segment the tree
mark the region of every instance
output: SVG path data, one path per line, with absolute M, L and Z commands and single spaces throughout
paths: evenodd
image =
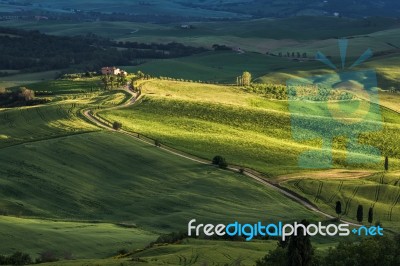
M 103 75 L 103 78 L 102 76 L 101 80 L 104 86 L 105 91 L 106 90 L 108 89 L 109 79 L 109 75 Z
M 250 72 L 245 71 L 244 73 L 243 71 L 242 78 L 242 85 L 245 86 L 249 86 L 251 83 L 252 76 Z
M 338 213 L 338 218 L 339 218 L 342 212 L 342 206 L 340 201 L 337 201 L 336 204 L 336 209 L 335 207 L 336 213 L 337 215 Z
M 0 265 L 25 265 L 32 264 L 32 260 L 29 254 L 23 253 L 18 251 L 7 257 L 5 256 L 0 256 Z
M 224 157 L 220 156 L 215 156 L 212 161 L 212 164 L 217 165 L 221 168 L 224 169 L 226 169 L 228 165 Z
M 288 240 L 284 242 L 279 242 L 277 248 L 274 250 L 269 252 L 265 257 L 260 260 L 256 261 L 256 266 L 303 266 L 318 265 L 315 260 L 314 251 L 310 239 L 308 235 L 304 236 L 303 229 L 300 227 L 296 236 L 294 235 L 290 236 Z M 307 227 L 309 225 L 308 221 L 304 220 L 300 223 Z
M 373 208 L 371 207 L 369 208 L 368 217 L 368 221 L 370 225 L 372 224 L 373 220 Z
M 361 223 L 362 223 L 363 219 L 363 207 L 362 205 L 358 205 L 357 212 L 357 221 Z
M 384 165 L 385 171 L 388 171 L 389 169 L 389 161 L 388 156 L 385 156 L 385 160 Z
M 122 123 L 116 121 L 112 123 L 114 124 L 112 125 L 114 130 L 120 130 L 122 127 Z
M 304 237 L 303 228 L 299 228 L 297 236 L 291 236 L 289 241 L 288 248 L 288 266 L 306 266 L 311 265 L 312 259 L 314 253 L 311 242 L 310 237 L 306 234 Z M 309 225 L 309 221 L 304 220 L 300 223 L 307 227 Z
M 114 76 L 110 76 L 109 80 L 110 82 L 110 86 L 112 90 L 114 88 L 114 84 L 115 78 Z
M 136 75 L 137 75 L 138 79 L 141 79 L 145 77 L 143 76 L 145 76 L 143 72 L 139 70 Z

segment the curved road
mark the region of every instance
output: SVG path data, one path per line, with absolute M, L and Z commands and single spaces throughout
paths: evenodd
M 280 193 L 288 198 L 297 202 L 305 207 L 310 210 L 329 219 L 337 218 L 323 211 L 322 211 L 312 204 L 299 197 L 295 194 L 281 188 L 275 184 L 264 179 L 261 173 L 254 171 L 256 174 L 251 173 L 247 171 L 244 171 L 243 174 L 249 177 L 263 185 L 263 186 L 271 188 Z M 113 129 L 111 125 L 107 122 L 95 115 L 90 109 L 83 110 L 83 115 L 90 121 L 94 124 L 102 128 L 116 132 L 121 133 L 148 144 L 154 145 L 154 143 L 138 138 L 137 135 L 130 132 L 122 129 L 117 131 Z M 208 165 L 212 165 L 209 161 L 189 155 L 186 155 L 180 152 L 176 152 L 169 149 L 161 146 L 160 148 L 170 153 L 183 158 L 199 163 Z M 105 109 L 102 109 L 102 111 L 109 110 L 113 110 L 128 107 L 134 104 L 140 98 L 134 92 L 129 89 L 123 89 L 131 95 L 131 98 L 123 104 L 121 105 Z M 341 219 L 340 221 L 347 224 L 359 227 L 360 225 Z M 235 172 L 240 172 L 240 168 L 236 167 L 228 167 L 228 170 Z

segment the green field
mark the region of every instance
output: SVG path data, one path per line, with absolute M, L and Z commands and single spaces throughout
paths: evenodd
M 4 216 L 0 216 L 0 235 L 2 240 L 0 244 L 0 249 L 2 254 L 11 254 L 16 251 L 22 251 L 29 252 L 33 258 L 37 257 L 39 253 L 49 251 L 53 252 L 57 257 L 62 259 L 66 256 L 76 259 L 89 258 L 105 258 L 115 256 L 119 249 L 135 250 L 141 248 L 157 238 L 156 234 L 136 228 L 130 228 L 106 223 L 55 221 L 51 220 L 19 218 Z
M 357 208 L 359 204 L 363 205 L 367 214 L 369 206 L 374 208 L 374 221 L 380 221 L 385 228 L 390 228 L 399 231 L 400 207 L 398 204 L 400 199 L 400 172 L 393 172 L 391 173 L 378 173 L 362 179 L 302 179 L 290 180 L 283 183 L 284 186 L 311 200 L 315 204 L 335 216 L 335 205 L 336 201 L 341 201 L 343 205 L 343 216 L 356 221 Z M 365 217 L 364 223 L 368 224 Z
M 65 94 L 78 93 L 98 91 L 104 88 L 99 78 L 95 77 L 96 78 L 90 78 L 70 80 L 66 79 L 64 80 L 60 79 L 40 82 L 38 83 L 28 84 L 27 87 L 36 91 L 49 91 L 55 94 Z
M 249 53 L 239 54 L 235 52 L 210 52 L 183 58 L 151 60 L 143 64 L 136 66 L 120 66 L 130 72 L 142 71 L 156 77 L 169 77 L 179 79 L 198 81 L 226 83 L 231 84 L 236 82 L 236 77 L 240 75 L 244 71 L 248 71 L 252 73 L 255 82 L 264 83 L 286 84 L 288 80 L 295 78 L 330 74 L 334 75 L 335 71 L 326 66 L 322 63 L 314 60 L 292 60 L 292 58 L 281 57 L 265 55 L 258 53 Z M 396 53 L 391 55 L 374 57 L 359 67 L 347 71 L 354 71 L 366 69 L 372 69 L 376 71 L 378 79 L 378 87 L 384 90 L 395 89 L 399 89 L 397 80 L 400 78 L 400 72 L 396 66 L 400 56 Z M 347 65 L 353 64 L 358 56 L 362 54 L 368 47 L 363 46 L 358 46 L 359 50 L 354 52 L 357 57 L 348 58 Z M 331 54 L 338 55 L 337 39 L 335 43 L 334 49 Z M 340 66 L 340 59 L 334 58 L 333 61 L 335 65 Z M 308 54 L 313 57 L 318 50 L 311 49 L 314 51 Z
M 25 73 L 13 75 L 12 76 L 0 77 L 0 88 L 4 88 L 20 86 L 28 84 L 51 80 L 55 79 L 60 73 L 60 71 L 44 71 L 46 72 L 29 73 Z
M 129 71 L 134 72 L 139 70 L 157 77 L 161 76 L 181 79 L 198 81 L 199 80 L 235 84 L 237 76 L 241 75 L 243 71 L 249 71 L 253 74 L 253 78 L 263 77 L 267 73 L 281 72 L 283 68 L 293 72 L 295 71 L 302 72 L 314 70 L 321 64 L 313 61 L 297 62 L 285 58 L 281 58 L 255 53 L 251 53 L 239 54 L 235 52 L 211 52 L 202 54 L 178 59 L 155 60 L 141 65 L 132 67 L 126 66 L 121 67 Z M 329 71 L 322 71 L 318 73 L 329 73 Z M 278 83 L 285 83 L 286 79 L 282 81 Z
M 2 117 L 7 121 L 2 128 L 1 152 L 5 158 L 1 163 L 0 206 L 2 230 L 5 247 L 0 249 L 6 254 L 20 249 L 33 255 L 41 251 L 52 250 L 58 254 L 69 251 L 77 258 L 102 258 L 110 256 L 121 246 L 130 250 L 144 246 L 158 234 L 185 229 L 187 221 L 193 218 L 201 219 L 208 218 L 203 222 L 228 222 L 234 219 L 251 222 L 266 219 L 272 221 L 301 219 L 306 217 L 312 220 L 318 218 L 303 207 L 268 188 L 259 186 L 256 182 L 244 176 L 219 170 L 213 167 L 192 162 L 169 154 L 149 145 L 116 133 L 96 132 L 96 128 L 80 119 L 79 110 L 85 106 L 114 106 L 124 101 L 125 94 L 116 92 L 58 95 L 52 104 L 25 108 L 2 110 Z M 38 234 L 43 234 L 43 241 L 36 241 Z M 33 241 L 21 241 L 22 236 Z M 63 244 L 66 238 L 70 241 L 68 245 Z M 115 224 L 123 224 L 129 227 L 120 227 Z
M 305 150 L 318 148 L 321 144 L 321 140 L 312 140 L 297 142 L 293 139 L 291 132 L 291 119 L 287 101 L 269 100 L 260 95 L 248 93 L 235 87 L 221 86 L 157 80 L 145 83 L 142 87 L 145 97 L 140 103 L 127 109 L 111 111 L 100 114 L 111 121 L 121 121 L 127 129 L 143 134 L 158 140 L 165 144 L 195 155 L 208 159 L 219 154 L 225 156 L 229 162 L 238 165 L 250 167 L 273 175 L 286 173 L 300 170 L 297 162 L 299 154 Z M 396 143 L 398 138 L 396 133 L 399 129 L 398 119 L 399 115 L 388 110 L 383 110 L 384 119 L 388 122 L 384 127 L 385 131 L 368 134 L 363 135 L 363 140 L 367 143 L 380 147 L 383 132 L 387 138 Z M 340 138 L 333 143 L 334 153 L 334 164 L 338 167 L 351 167 L 345 163 L 346 139 Z M 311 103 L 306 107 L 305 113 L 320 113 L 320 117 L 308 118 L 312 124 L 329 123 L 330 114 L 325 112 L 322 104 Z M 348 103 L 347 108 L 360 104 L 357 100 Z M 374 169 L 380 168 L 380 164 L 362 166 Z M 399 161 L 395 159 L 394 167 L 399 167 Z M 399 159 L 399 151 L 395 150 L 395 157 Z
M 142 90 L 145 95 L 141 102 L 130 108 L 103 112 L 99 114 L 111 121 L 120 121 L 127 130 L 138 132 L 180 150 L 209 160 L 216 155 L 223 155 L 229 163 L 255 169 L 267 174 L 271 177 L 284 174 L 304 171 L 298 165 L 298 155 L 306 150 L 312 150 L 321 145 L 320 139 L 297 142 L 291 136 L 290 117 L 287 101 L 269 100 L 259 95 L 245 92 L 236 87 L 157 80 L 146 82 L 142 85 Z M 391 170 L 400 169 L 400 152 L 398 144 L 399 114 L 382 108 L 384 122 L 383 130 L 375 133 L 362 134 L 361 139 L 385 151 L 384 143 L 393 143 Z M 388 210 L 395 205 L 396 189 L 391 187 L 392 181 L 383 184 L 382 193 L 386 195 L 376 199 L 376 217 L 387 227 L 396 229 L 399 211 L 398 207 L 392 209 L 393 215 L 387 216 Z M 346 138 L 339 137 L 333 141 L 334 168 L 381 170 L 384 163 L 380 157 L 378 164 L 350 166 L 346 161 Z M 314 113 L 317 109 L 320 116 L 306 119 L 311 123 L 322 124 L 329 115 L 324 111 L 323 106 L 317 103 L 310 103 L 305 113 Z M 359 190 L 365 204 L 374 201 L 376 186 L 382 186 L 373 180 Z M 332 210 L 335 198 L 331 197 L 334 191 L 318 191 L 331 200 L 317 201 L 316 204 L 323 210 Z M 299 193 L 311 200 L 319 197 L 312 194 L 318 190 L 318 184 L 323 181 L 316 180 L 309 184 L 310 192 Z M 348 181 L 348 191 L 339 197 L 347 200 L 353 191 L 352 183 L 362 184 L 365 180 Z M 357 205 L 353 202 L 346 214 L 346 218 L 354 220 L 354 209 Z M 346 108 L 359 105 L 359 100 L 346 102 Z M 336 181 L 325 181 L 333 183 L 331 187 L 337 188 Z M 382 141 L 383 136 L 390 142 Z M 363 156 L 359 154 L 352 154 L 356 156 Z
M 73 134 L 78 134 L 96 131 L 99 129 L 84 120 L 80 110 L 87 107 L 100 108 L 113 106 L 125 101 L 127 96 L 124 92 L 109 91 L 107 92 L 85 93 L 46 97 L 52 100 L 49 104 L 29 107 L 1 109 L 0 116 L 0 128 L 1 132 L 0 137 L 0 147 L 4 147 L 13 146 L 18 144 L 50 139 Z M 45 89 L 48 91 L 55 87 L 50 87 Z M 75 83 L 71 81 L 71 87 Z

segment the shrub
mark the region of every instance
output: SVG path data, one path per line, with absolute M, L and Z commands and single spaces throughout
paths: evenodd
M 48 250 L 48 251 L 41 252 L 39 255 L 39 258 L 36 259 L 36 263 L 43 263 L 50 262 L 54 262 L 59 260 L 56 255 L 53 251 Z
M 18 251 L 16 252 L 10 256 L 0 256 L 0 265 L 25 265 L 32 264 L 32 260 L 29 254 L 23 253 Z
M 155 139 L 154 144 L 156 147 L 161 147 L 161 143 L 157 140 L 156 141 Z
M 122 123 L 116 121 L 112 123 L 114 124 L 112 125 L 114 130 L 120 130 L 122 127 Z
M 125 249 L 121 249 L 117 251 L 117 255 L 125 255 L 129 253 L 129 251 Z
M 215 156 L 212 161 L 212 164 L 217 165 L 222 169 L 226 169 L 228 165 L 224 157 L 217 155 L 219 156 Z

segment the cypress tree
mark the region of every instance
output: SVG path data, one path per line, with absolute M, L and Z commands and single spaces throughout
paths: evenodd
M 363 219 L 363 206 L 361 205 L 359 205 L 357 209 L 357 221 L 361 223 L 362 223 Z
M 385 161 L 384 165 L 385 171 L 388 171 L 389 169 L 389 161 L 388 156 L 385 156 Z
M 373 221 L 373 208 L 371 207 L 369 208 L 368 217 L 368 221 L 371 225 Z
M 341 212 L 342 214 L 342 206 L 340 201 L 337 201 L 336 204 L 336 209 L 335 207 L 336 213 L 337 215 L 338 213 L 338 217 L 339 219 Z

